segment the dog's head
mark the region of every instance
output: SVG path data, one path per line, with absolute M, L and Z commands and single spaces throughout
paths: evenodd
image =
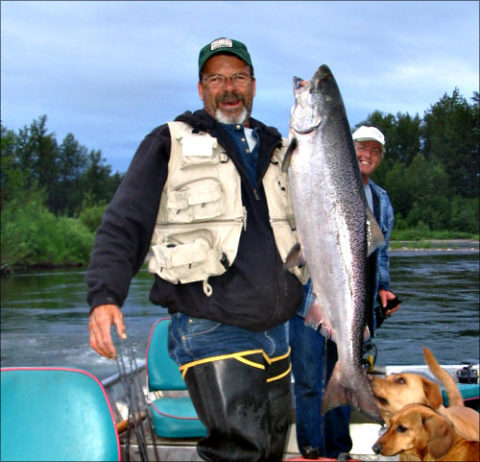
M 427 405 L 434 409 L 438 409 L 442 404 L 443 401 L 440 386 L 434 382 L 421 375 L 413 373 L 399 373 L 389 375 L 384 378 L 376 376 L 370 377 L 370 384 L 380 412 L 384 421 L 388 424 L 390 420 L 391 416 L 408 404 L 414 403 L 418 403 Z
M 419 404 L 408 404 L 392 416 L 388 427 L 386 431 L 376 442 L 372 448 L 376 454 L 381 454 L 385 456 L 392 456 L 400 454 L 416 456 L 423 460 L 427 457 L 431 458 L 427 460 L 435 460 L 446 454 L 453 444 L 456 436 L 451 423 L 444 417 L 440 415 L 434 410 L 427 406 Z

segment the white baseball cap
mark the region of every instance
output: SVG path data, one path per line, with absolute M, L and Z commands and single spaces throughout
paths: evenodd
M 352 136 L 354 141 L 366 141 L 370 140 L 379 142 L 382 146 L 384 151 L 385 141 L 385 137 L 381 131 L 374 127 L 365 126 L 361 126 L 354 132 Z

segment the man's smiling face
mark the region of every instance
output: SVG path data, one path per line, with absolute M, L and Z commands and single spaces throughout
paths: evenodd
M 364 183 L 369 179 L 380 163 L 382 159 L 383 147 L 379 142 L 371 140 L 365 141 L 355 141 L 355 148 L 360 170 Z
M 251 77 L 251 70 L 250 66 L 240 59 L 232 55 L 220 54 L 212 57 L 206 62 L 202 70 L 202 79 L 198 84 L 198 89 L 199 95 L 204 104 L 204 109 L 213 117 L 223 123 L 244 123 L 249 117 L 252 109 L 253 101 L 255 94 L 255 79 Z M 209 77 L 219 75 L 226 78 L 224 83 L 220 84 L 216 83 L 213 86 L 209 81 Z M 238 74 L 249 77 L 243 81 L 234 81 L 231 77 Z

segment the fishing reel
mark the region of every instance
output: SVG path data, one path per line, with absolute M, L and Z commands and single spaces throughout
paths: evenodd
M 478 374 L 477 370 L 472 368 L 472 364 L 468 364 L 468 365 L 456 371 L 456 375 L 459 383 L 468 384 L 474 384 L 478 383 Z

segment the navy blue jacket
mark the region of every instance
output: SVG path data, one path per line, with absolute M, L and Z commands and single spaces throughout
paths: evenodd
M 281 143 L 281 137 L 277 130 L 251 118 L 249 127 L 256 128 L 260 140 L 258 164 L 258 181 L 255 189 L 250 183 L 233 141 L 214 119 L 201 109 L 194 113 L 186 112 L 175 119 L 187 123 L 196 131 L 208 131 L 225 149 L 241 175 L 243 203 L 247 210 L 247 225 L 241 236 L 237 256 L 225 274 L 208 279 L 214 293 L 209 298 L 204 294 L 201 282 L 182 284 L 172 284 L 156 276 L 150 292 L 150 301 L 167 308 L 172 312 L 182 312 L 192 316 L 235 325 L 256 331 L 266 330 L 286 321 L 298 311 L 302 298 L 302 287 L 298 279 L 284 268 L 274 240 L 265 196 L 261 180 L 268 166 L 275 147 Z M 158 127 L 145 137 L 138 149 L 123 180 L 106 211 L 97 233 L 86 277 L 88 288 L 87 299 L 91 308 L 103 304 L 114 304 L 122 306 L 127 295 L 131 279 L 141 267 L 147 255 L 157 215 L 161 195 L 167 176 L 170 151 L 170 133 L 167 124 Z

